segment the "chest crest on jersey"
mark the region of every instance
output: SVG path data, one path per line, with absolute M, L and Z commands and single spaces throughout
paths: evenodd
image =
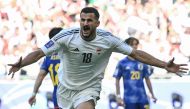
M 101 54 L 102 50 L 101 48 L 96 48 L 96 52 L 98 55 Z
M 138 69 L 141 70 L 143 70 L 143 64 L 141 63 L 138 64 Z

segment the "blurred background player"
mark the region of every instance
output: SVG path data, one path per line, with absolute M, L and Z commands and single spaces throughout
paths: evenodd
M 116 78 L 116 92 L 118 99 L 119 104 L 125 106 L 125 109 L 149 109 L 149 102 L 148 97 L 146 93 L 143 80 L 145 79 L 147 85 L 150 92 L 152 98 L 155 103 L 157 99 L 154 95 L 152 88 L 151 82 L 149 78 L 149 77 L 153 72 L 153 68 L 136 60 L 129 56 L 128 56 L 126 57 L 120 61 L 119 62 L 117 66 L 113 76 Z M 135 49 L 137 49 L 138 48 L 139 40 L 133 37 L 131 37 L 127 39 L 124 41 Z M 120 94 L 120 78 L 123 77 L 124 89 L 124 100 L 121 99 Z
M 58 77 L 57 72 L 60 64 L 60 60 L 57 53 L 52 54 L 54 55 L 48 56 L 45 57 L 40 69 L 40 71 L 35 82 L 35 83 L 32 96 L 30 97 L 28 101 L 31 106 L 36 102 L 36 95 L 38 91 L 40 86 L 41 86 L 43 80 L 48 73 L 49 72 L 54 87 L 52 99 L 53 99 L 54 107 L 54 109 L 59 109 L 57 102 L 56 92 L 57 90 L 58 81 Z M 52 28 L 49 33 L 49 37 L 50 39 L 55 35 L 61 31 L 63 29 L 60 27 L 54 27 L 56 28 Z
M 182 109 L 183 105 L 183 96 L 178 93 L 172 93 L 172 103 L 173 109 Z

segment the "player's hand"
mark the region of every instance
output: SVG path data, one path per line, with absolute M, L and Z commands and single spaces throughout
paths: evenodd
M 183 67 L 188 65 L 186 64 L 175 64 L 174 62 L 174 58 L 170 60 L 167 64 L 166 68 L 165 69 L 169 72 L 175 73 L 177 75 L 181 77 L 181 74 L 179 73 L 187 73 L 188 68 Z
M 121 97 L 117 97 L 117 102 L 119 106 L 124 106 L 124 103 L 122 98 Z
M 36 102 L 36 95 L 32 95 L 29 99 L 28 102 L 31 106 L 35 104 Z
M 10 78 L 13 78 L 16 71 L 17 73 L 18 69 L 19 71 L 21 67 L 22 57 L 19 58 L 21 59 L 17 60 L 19 61 L 13 64 L 9 64 L 7 65 L 12 67 L 10 69 L 8 75 L 12 74 L 12 77 Z
M 153 102 L 156 103 L 157 102 L 157 98 L 154 96 L 152 96 Z

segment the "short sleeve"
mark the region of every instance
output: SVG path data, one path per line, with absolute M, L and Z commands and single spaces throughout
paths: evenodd
M 40 69 L 45 70 L 47 73 L 48 71 L 47 58 L 48 57 L 45 57 L 42 64 L 41 63 Z
M 122 67 L 120 63 L 120 61 L 117 65 L 114 73 L 113 76 L 114 77 L 118 79 L 120 79 L 122 75 Z

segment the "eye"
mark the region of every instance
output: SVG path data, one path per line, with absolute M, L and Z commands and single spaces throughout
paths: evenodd
M 90 22 L 94 21 L 91 19 L 86 20 L 89 22 Z
M 80 20 L 84 22 L 85 20 L 86 19 L 82 19 Z

